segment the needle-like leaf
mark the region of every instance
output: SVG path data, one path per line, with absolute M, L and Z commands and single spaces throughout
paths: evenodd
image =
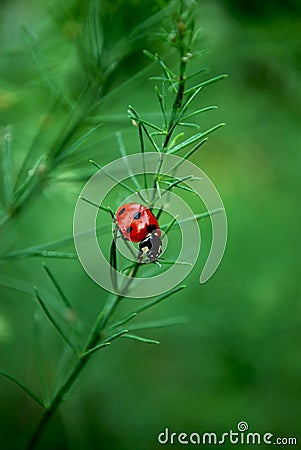
M 104 340 L 104 341 L 85 352 L 80 356 L 83 356 L 90 355 L 98 350 L 108 346 L 112 343 L 111 342 L 120 337 L 128 333 L 128 330 L 123 330 L 115 333 Z
M 87 351 L 82 354 L 81 353 L 81 357 L 83 357 L 91 354 L 103 348 L 105 348 L 109 346 L 110 344 L 110 342 L 105 342 L 100 344 L 99 344 Z
M 166 327 L 187 323 L 187 319 L 183 317 L 176 317 L 174 318 L 165 319 L 161 320 L 151 321 L 135 324 L 137 325 L 130 325 L 128 328 L 128 332 L 148 329 L 164 328 Z
M 133 107 L 130 104 L 128 110 L 129 116 L 134 122 L 134 124 L 139 124 L 142 128 L 144 132 L 149 140 L 154 149 L 159 153 L 160 153 L 160 150 L 158 146 L 152 137 L 145 125 L 141 122 L 140 117 Z
M 176 74 L 168 68 L 166 64 L 164 62 L 158 55 L 154 55 L 150 52 L 146 50 L 144 50 L 144 54 L 149 57 L 152 61 L 159 64 L 163 70 L 164 73 L 173 90 L 176 92 L 177 92 L 176 84 L 174 81 L 176 78 Z
M 194 177 L 192 175 L 188 175 L 188 176 L 183 177 L 174 181 L 173 183 L 169 184 L 169 185 L 161 195 L 161 197 L 169 191 L 174 187 L 178 186 L 178 185 L 184 181 L 193 179 Z
M 188 138 L 176 146 L 172 148 L 168 151 L 169 154 L 173 154 L 192 144 L 205 137 L 216 130 L 225 125 L 225 123 L 220 123 L 203 132 L 199 133 L 196 134 Z
M 182 117 L 181 121 L 182 120 L 185 120 L 189 118 L 193 117 L 202 113 L 215 109 L 217 109 L 217 106 L 209 106 L 195 111 Z
M 43 250 L 38 248 L 30 248 L 18 252 L 14 252 L 6 255 L 1 256 L 0 260 L 1 259 L 6 259 L 24 257 L 39 257 L 48 258 L 69 259 L 78 259 L 78 258 L 76 253 L 60 252 L 47 250 Z
M 76 345 L 71 341 L 62 328 L 57 322 L 54 318 L 46 305 L 39 294 L 38 293 L 36 288 L 34 288 L 34 292 L 37 299 L 46 316 L 58 332 L 62 337 L 65 342 L 70 346 L 75 353 L 77 353 L 78 349 Z
M 9 379 L 15 383 L 25 392 L 34 400 L 41 406 L 44 407 L 46 406 L 40 398 L 26 386 L 23 382 L 19 380 L 15 377 L 7 372 L 1 369 L 0 370 L 0 375 L 1 375 Z
M 4 287 L 15 291 L 24 294 L 32 296 L 32 286 L 30 283 L 15 277 L 2 276 L 1 274 L 0 279 L 0 285 Z
M 72 306 L 70 302 L 64 293 L 62 289 L 58 283 L 54 276 L 46 264 L 43 263 L 43 267 L 48 276 L 58 292 L 66 308 L 71 309 L 72 309 Z
M 98 124 L 85 133 L 71 145 L 64 150 L 63 152 L 59 153 L 56 159 L 56 163 L 58 163 L 65 159 L 73 152 L 86 140 L 92 135 L 96 132 L 95 131 L 102 125 L 99 123 Z
M 131 334 L 126 334 L 121 337 L 126 338 L 142 342 L 142 343 L 153 344 L 160 344 L 160 342 L 156 340 L 145 338 L 143 338 L 143 337 Z
M 198 143 L 189 151 L 170 169 L 168 173 L 175 173 L 176 169 L 184 162 L 182 161 L 189 159 L 189 157 L 199 149 L 208 139 L 207 137 L 200 142 Z
M 161 265 L 172 265 L 176 264 L 177 265 L 181 265 L 192 266 L 192 264 L 188 262 L 183 261 L 171 260 L 165 260 L 161 259 L 160 262 Z
M 138 314 L 158 304 L 167 299 L 173 295 L 183 290 L 186 286 L 185 285 L 181 285 L 173 289 L 146 303 L 133 311 L 132 312 L 131 314 L 135 313 Z
M 191 75 L 186 76 L 186 80 L 188 80 L 202 73 L 208 72 L 209 68 L 207 67 L 203 67 L 199 69 L 190 74 Z
M 124 330 L 119 331 L 110 336 L 104 340 L 104 343 L 110 343 L 114 340 L 128 333 L 128 329 L 124 329 Z
M 82 197 L 80 197 L 80 199 L 93 206 L 97 207 L 97 208 L 106 212 L 110 214 L 112 218 L 114 218 L 114 214 L 112 212 L 111 208 L 107 207 L 102 206 L 104 205 L 99 205 L 96 203 L 86 198 Z
M 161 228 L 165 231 L 165 234 L 169 234 L 168 233 L 173 226 L 176 221 L 177 221 L 178 217 L 178 215 L 176 215 L 176 217 L 175 215 L 167 225 L 163 225 Z
M 147 178 L 147 174 L 145 160 L 145 148 L 144 143 L 143 130 L 141 124 L 138 124 L 138 131 L 140 146 L 140 150 L 142 157 L 143 171 L 144 189 L 147 190 L 148 188 Z
M 195 123 L 187 122 L 178 122 L 178 126 L 182 126 L 190 128 L 195 128 L 199 129 L 200 127 L 200 125 Z
M 40 311 L 38 311 L 38 306 L 36 302 L 34 302 L 33 309 L 33 352 L 35 364 L 38 374 L 40 382 L 42 393 L 43 400 L 48 404 L 48 390 L 46 384 L 44 371 L 41 364 L 41 330 Z
M 164 129 L 166 129 L 167 125 L 167 119 L 166 115 L 165 104 L 163 96 L 160 92 L 158 87 L 156 85 L 155 89 L 158 99 L 162 114 L 163 120 Z M 163 83 L 165 83 L 164 79 L 163 81 L 162 79 Z
M 68 299 L 57 280 L 56 279 L 53 274 L 45 263 L 43 263 L 43 267 L 58 293 L 66 309 L 64 312 L 64 316 L 69 324 L 71 329 L 72 335 L 72 339 L 75 343 L 79 336 L 79 327 L 80 323 L 79 323 L 77 315 L 71 303 Z
M 37 183 L 39 169 L 43 164 L 44 159 L 45 161 L 45 156 L 43 153 L 37 160 L 34 165 L 31 169 L 27 171 L 27 174 L 24 180 L 16 190 L 14 194 L 14 201 L 15 207 L 20 204 L 23 195 L 25 195 L 26 191 L 32 187 L 35 183 Z
M 49 250 L 54 247 L 60 247 L 69 244 L 73 243 L 74 236 L 68 237 L 52 241 L 33 247 L 31 247 L 0 255 L 0 260 L 3 260 L 13 258 L 31 257 L 38 256 L 53 258 L 73 259 L 77 259 L 77 255 L 74 253 L 60 252 Z M 110 224 L 102 224 L 96 228 L 96 232 L 103 234 L 107 233 L 111 233 L 111 228 Z M 93 228 L 81 233 L 75 236 L 78 238 L 91 235 L 95 233 L 95 229 Z
M 92 160 L 89 160 L 89 162 L 95 166 L 97 168 L 102 171 L 110 178 L 130 192 L 133 193 L 137 192 L 136 191 L 123 182 L 119 180 L 114 176 L 108 172 L 102 167 L 99 164 Z
M 164 133 L 164 130 L 158 126 L 146 120 L 145 120 L 138 116 L 138 117 L 134 115 L 131 115 L 131 110 L 129 110 L 130 112 L 130 118 L 134 119 L 136 122 L 141 124 L 146 125 L 155 130 L 161 133 L 161 134 Z
M 176 187 L 180 189 L 185 190 L 192 193 L 196 193 L 195 190 L 184 185 L 179 184 L 177 183 L 173 186 L 170 185 L 173 184 L 169 182 L 164 180 L 159 181 L 164 184 L 166 184 L 170 187 Z
M 224 208 L 216 208 L 216 209 L 202 213 L 197 214 L 193 217 L 187 218 L 180 220 L 179 219 L 179 224 L 181 224 L 181 225 L 188 222 L 192 220 L 200 220 L 204 218 L 210 217 L 211 215 L 219 213 L 225 210 L 222 209 Z
M 13 170 L 11 153 L 11 149 L 10 147 L 12 138 L 11 133 L 9 129 L 7 129 L 4 135 L 4 145 L 2 161 L 2 175 L 4 191 L 4 203 L 7 209 L 11 203 L 13 194 L 13 179 L 12 181 Z
M 123 141 L 121 132 L 117 132 L 116 134 L 118 145 L 119 150 L 121 155 L 124 159 L 124 162 L 128 173 L 139 191 L 142 189 L 136 177 L 133 173 L 131 168 L 128 162 L 127 155 Z
M 128 322 L 137 316 L 137 313 L 132 313 L 125 317 L 121 320 L 118 321 L 114 323 L 109 327 L 108 326 L 108 331 L 109 331 L 116 328 L 121 326 Z
M 208 85 L 218 81 L 227 77 L 227 74 L 223 74 L 209 79 L 203 82 L 202 82 L 195 86 L 185 91 L 185 94 L 188 94 L 195 91 L 196 90 L 200 88 L 202 88 Z

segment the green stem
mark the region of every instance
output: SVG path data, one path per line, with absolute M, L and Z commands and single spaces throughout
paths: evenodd
M 74 114 L 72 113 L 68 120 L 69 124 L 66 128 L 66 131 L 61 133 L 58 139 L 51 145 L 47 154 L 48 159 L 47 164 L 42 173 L 38 174 L 26 188 L 18 195 L 13 198 L 10 206 L 10 210 L 4 219 L 0 221 L 0 228 L 2 228 L 9 220 L 18 215 L 21 210 L 26 205 L 32 200 L 35 194 L 40 194 L 44 183 L 49 176 L 49 174 L 69 155 L 64 153 L 88 113 L 91 109 L 95 98 L 95 85 L 87 85 L 82 95 L 81 102 L 81 107 L 80 111 Z M 19 181 L 21 175 L 20 175 L 24 168 L 22 164 L 18 177 Z M 104 90 L 102 90 L 101 95 L 104 95 Z M 25 157 L 24 165 L 27 161 Z
M 116 296 L 109 300 L 98 316 L 93 328 L 89 336 L 82 355 L 79 360 L 64 383 L 59 390 L 43 414 L 33 435 L 27 447 L 28 450 L 31 450 L 35 448 L 44 430 L 52 416 L 59 406 L 81 372 L 86 365 L 92 354 L 84 354 L 87 352 L 98 342 L 100 335 L 116 308 L 119 302 L 124 297 Z
M 153 193 L 151 203 L 152 206 L 155 202 L 156 196 L 156 183 L 158 180 L 158 174 L 160 173 L 163 163 L 164 158 L 164 154 L 167 150 L 168 146 L 178 122 L 177 120 L 178 114 L 181 109 L 183 102 L 185 87 L 185 72 L 187 64 L 187 61 L 184 57 L 184 52 L 181 48 L 180 53 L 179 80 L 176 96 L 174 101 L 165 139 L 162 146 L 162 150 L 158 167 L 154 182 L 153 189 Z
M 175 99 L 173 105 L 170 119 L 166 136 L 163 145 L 162 150 L 164 153 L 167 149 L 174 130 L 177 124 L 177 116 L 182 106 L 184 94 L 185 86 L 185 73 L 187 62 L 183 57 L 183 51 L 181 51 L 180 58 L 179 76 L 179 80 L 176 98 Z
M 108 299 L 108 300 L 104 307 L 100 312 L 89 335 L 81 356 L 77 363 L 74 367 L 66 380 L 52 400 L 49 406 L 45 410 L 31 439 L 27 447 L 27 450 L 33 450 L 39 441 L 44 430 L 51 418 L 64 399 L 65 395 L 67 394 L 92 355 L 93 352 L 89 353 L 89 350 L 96 346 L 100 338 L 103 331 L 119 303 L 124 297 L 129 287 L 139 268 L 139 264 L 136 264 L 129 275 L 130 278 L 125 285 L 121 294 Z

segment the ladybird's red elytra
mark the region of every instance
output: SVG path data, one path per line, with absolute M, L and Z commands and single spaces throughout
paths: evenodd
M 121 205 L 116 212 L 115 217 L 120 231 L 124 238 L 136 243 L 139 242 L 139 250 L 138 260 L 141 262 L 144 254 L 149 261 L 156 261 L 162 252 L 162 243 L 160 238 L 161 234 L 158 222 L 156 218 L 151 211 L 147 207 L 137 203 L 126 203 L 128 204 Z
M 159 229 L 159 225 L 157 219 L 153 214 L 147 207 L 140 204 L 134 203 L 128 203 L 120 206 L 116 213 L 116 220 L 119 228 L 123 236 L 127 239 L 133 242 L 140 242 L 144 239 L 155 230 Z

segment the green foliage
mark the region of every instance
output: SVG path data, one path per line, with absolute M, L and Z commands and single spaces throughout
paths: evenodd
M 12 135 L 10 129 L 6 127 L 2 156 L 2 209 L 0 215 L 0 225 L 3 231 L 21 222 L 25 212 L 43 197 L 45 192 L 60 182 L 85 181 L 91 174 L 81 162 L 84 152 L 86 161 L 90 142 L 98 140 L 103 128 L 98 114 L 113 92 L 122 88 L 124 80 L 131 76 L 131 70 L 128 65 L 130 59 L 142 54 L 142 46 L 155 44 L 156 40 L 149 37 L 162 21 L 163 31 L 160 35 L 176 53 L 173 58 L 178 61 L 178 69 L 171 68 L 157 53 L 144 52 L 163 72 L 162 77 L 154 77 L 156 83 L 155 88 L 162 125 L 146 119 L 130 106 L 128 112 L 130 120 L 137 127 L 141 153 L 154 149 L 160 154 L 162 164 L 165 154 L 176 153 L 195 144 L 183 158 L 188 158 L 206 142 L 206 136 L 224 124 L 219 124 L 204 131 L 190 134 L 178 133 L 178 127 L 200 128 L 199 123 L 190 123 L 185 120 L 215 108 L 211 106 L 189 112 L 190 107 L 204 87 L 224 77 L 214 77 L 201 83 L 192 81 L 199 72 L 192 74 L 187 73 L 187 65 L 198 53 L 194 48 L 199 46 L 195 29 L 195 14 L 192 3 L 182 1 L 157 10 L 154 16 L 143 6 L 143 14 L 137 15 L 139 7 L 135 2 L 120 3 L 98 2 L 93 0 L 85 2 L 69 2 L 63 11 L 55 12 L 53 26 L 65 32 L 64 46 L 76 52 L 72 72 L 59 69 L 56 74 L 49 67 L 42 54 L 45 50 L 28 27 L 23 27 L 24 39 L 36 65 L 36 77 L 41 83 L 40 92 L 47 96 L 47 113 L 40 122 L 26 151 L 22 151 L 16 160 L 12 155 Z M 12 380 L 44 408 L 44 412 L 28 446 L 31 450 L 36 446 L 48 422 L 72 387 L 91 356 L 120 338 L 125 338 L 148 344 L 160 344 L 156 339 L 133 334 L 133 332 L 161 328 L 183 323 L 183 319 L 178 317 L 133 323 L 129 323 L 150 308 L 182 291 L 184 285 L 175 288 L 116 319 L 112 317 L 126 295 L 131 282 L 144 267 L 139 261 L 127 267 L 119 267 L 116 243 L 117 233 L 115 229 L 109 252 L 112 282 L 117 290 L 116 270 L 127 272 L 128 279 L 118 295 L 109 296 L 90 328 L 86 339 L 82 338 L 83 321 L 77 309 L 66 294 L 62 276 L 57 277 L 48 265 L 43 264 L 42 281 L 47 277 L 51 287 L 33 287 L 35 336 L 34 341 L 34 356 L 42 394 L 42 400 L 27 386 L 5 371 L 1 371 L 2 375 Z M 67 348 L 72 350 L 74 361 L 69 371 L 64 370 L 65 350 L 61 357 L 59 382 L 52 394 L 41 359 L 41 346 L 37 344 L 41 332 L 38 322 L 42 311 Z M 185 181 L 195 179 L 191 176 L 181 177 L 161 175 L 161 165 L 152 180 L 148 177 L 146 166 L 143 176 L 143 183 L 128 170 L 134 187 L 109 175 L 118 184 L 118 188 L 131 193 L 137 193 L 152 209 L 157 199 L 174 188 L 194 195 L 194 190 L 185 185 Z M 66 238 L 12 250 L 8 248 L 1 251 L 0 260 L 3 265 L 19 259 L 39 258 L 76 259 L 75 251 L 60 251 L 58 247 L 72 244 L 72 238 Z M 152 199 L 144 199 L 141 193 L 142 185 L 146 189 L 150 184 L 157 190 Z M 112 221 L 114 214 L 110 206 L 98 205 L 86 198 L 81 199 L 107 213 Z M 153 265 L 154 269 L 163 265 L 188 264 L 184 261 L 164 260 Z M 177 218 L 173 218 L 161 228 L 168 234 L 177 223 Z M 121 155 L 126 156 L 126 147 L 119 131 L 117 141 Z M 97 158 L 101 163 L 89 159 L 93 166 L 107 174 L 103 166 L 103 158 Z M 63 49 L 58 51 L 58 61 L 64 57 Z M 97 231 L 110 232 L 103 224 Z M 54 122 L 49 131 L 47 120 Z M 15 289 L 22 290 L 15 279 Z M 46 40 L 46 29 L 40 31 Z M 55 301 L 49 291 L 55 292 Z M 93 127 L 88 123 L 94 120 Z M 150 2 L 154 8 L 156 3 Z
M 229 126 L 176 151 L 184 158 L 189 158 L 212 176 L 225 202 L 230 226 L 229 246 L 221 266 L 213 279 L 200 288 L 194 271 L 186 281 L 187 287 L 144 302 L 129 299 L 106 305 L 106 311 L 115 310 L 98 341 L 85 353 L 91 328 L 104 320 L 95 321 L 108 295 L 88 279 L 77 260 L 71 231 L 74 205 L 84 183 L 97 170 L 88 162 L 89 158 L 103 167 L 115 157 L 155 148 L 142 125 L 161 151 L 178 85 L 179 60 L 174 56 L 179 52 L 171 40 L 178 34 L 174 24 L 178 15 L 162 9 L 171 2 L 153 1 L 82 2 L 73 0 L 64 3 L 34 2 L 1 2 L 0 124 L 2 129 L 0 148 L 1 167 L 0 198 L 2 209 L 0 243 L 0 335 L 2 376 L 0 385 L 2 408 L 1 433 L 3 447 L 24 448 L 43 408 L 51 415 L 51 403 L 77 362 L 90 358 L 83 376 L 76 379 L 69 393 L 61 391 L 60 419 L 53 418 L 40 443 L 40 448 L 92 448 L 96 445 L 112 450 L 139 448 L 156 449 L 156 435 L 168 425 L 172 431 L 226 431 L 236 428 L 238 420 L 247 420 L 250 431 L 272 432 L 276 436 L 299 435 L 300 343 L 299 258 L 296 244 L 299 238 L 300 130 L 300 17 L 296 1 L 263 3 L 228 1 L 195 2 L 195 31 L 201 23 L 204 31 L 191 53 L 208 46 L 211 51 L 187 61 L 185 97 L 195 94 L 168 143 L 169 151 L 226 120 Z M 98 240 L 108 241 L 108 259 L 112 236 L 110 202 L 99 206 Z M 177 219 L 166 216 L 162 210 L 159 225 L 168 232 L 170 248 L 176 245 Z M 33 285 L 58 326 L 78 348 L 75 353 L 47 317 L 33 291 Z M 202 261 L 207 248 L 208 212 L 199 212 L 202 235 Z M 128 185 L 134 190 L 153 186 L 153 179 L 146 176 L 135 180 L 129 175 Z M 190 319 L 187 325 L 133 331 L 129 328 L 183 322 L 183 314 Z M 193 202 L 194 196 L 183 182 L 173 187 L 175 192 Z M 137 127 L 131 127 L 125 111 L 129 103 L 138 115 Z M 200 86 L 225 71 L 230 74 L 226 82 Z M 158 192 L 178 180 L 168 177 L 157 179 Z M 112 196 L 112 210 L 128 192 L 121 186 L 119 199 Z M 105 40 L 99 53 L 95 44 L 99 32 Z M 95 7 L 100 17 L 96 26 L 91 25 Z M 149 274 L 158 266 L 139 268 Z M 161 261 L 163 271 L 174 260 Z M 151 59 L 142 52 L 146 49 L 152 52 Z M 97 61 L 101 61 L 101 71 L 97 71 Z M 122 267 L 127 274 L 133 267 Z

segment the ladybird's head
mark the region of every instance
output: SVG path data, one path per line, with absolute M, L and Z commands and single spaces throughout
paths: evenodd
M 141 254 L 145 254 L 149 261 L 152 262 L 156 261 L 158 259 L 162 252 L 162 242 L 160 238 L 160 234 L 159 230 L 154 230 L 144 239 L 139 243 L 139 247 Z

